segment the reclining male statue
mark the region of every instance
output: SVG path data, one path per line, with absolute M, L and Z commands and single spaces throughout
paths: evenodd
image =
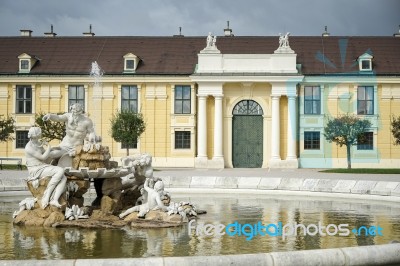
M 101 141 L 101 137 L 96 136 L 94 126 L 92 120 L 83 114 L 84 112 L 83 107 L 80 103 L 75 103 L 70 106 L 70 113 L 66 113 L 61 115 L 53 114 L 49 113 L 43 116 L 43 121 L 51 120 L 58 122 L 64 122 L 66 125 L 66 134 L 59 146 L 60 147 L 53 148 L 52 158 L 56 159 L 60 159 L 63 155 L 67 154 L 71 157 L 75 155 L 76 147 L 80 145 L 84 145 L 83 150 L 88 151 L 94 144 L 98 149 L 99 144 L 95 144 L 100 141 Z M 85 146 L 84 143 L 87 136 L 89 142 Z M 60 165 L 66 167 L 71 165 Z

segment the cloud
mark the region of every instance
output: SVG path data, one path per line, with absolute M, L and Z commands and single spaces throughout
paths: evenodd
M 276 35 L 280 32 L 290 31 L 292 35 L 321 35 L 326 24 L 332 35 L 391 35 L 398 30 L 398 10 L 400 10 L 400 1 L 396 0 L 377 1 L 373 0 L 288 0 L 284 1 L 264 0 L 249 0 L 245 1 L 237 0 L 150 0 L 142 1 L 120 0 L 107 1 L 89 0 L 82 1 L 78 0 L 58 1 L 54 0 L 0 0 L 0 36 L 17 36 L 20 29 L 30 29 L 34 31 L 34 36 L 41 36 L 50 30 L 50 24 L 54 25 L 55 32 L 60 36 L 80 36 L 89 29 L 89 24 L 93 25 L 93 30 L 97 36 L 112 35 L 141 35 L 154 36 L 163 35 L 170 36 L 178 33 L 178 29 L 182 26 L 182 33 L 187 36 L 205 35 L 210 31 L 218 35 L 222 35 L 228 19 L 235 35 Z

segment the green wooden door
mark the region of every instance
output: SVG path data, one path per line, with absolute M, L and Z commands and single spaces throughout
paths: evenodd
M 233 167 L 238 168 L 261 168 L 263 161 L 263 115 L 234 115 L 233 118 L 233 137 L 232 135 L 233 143 L 232 145 L 233 153 L 232 157 L 233 161 Z

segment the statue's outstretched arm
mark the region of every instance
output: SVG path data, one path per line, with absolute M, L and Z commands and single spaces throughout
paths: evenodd
M 49 120 L 59 122 L 64 122 L 68 121 L 68 117 L 65 115 L 60 115 L 49 113 L 45 115 L 44 115 L 42 119 L 44 120 L 42 121 L 47 121 Z
M 161 200 L 160 196 L 157 196 L 156 198 L 157 206 L 164 211 L 168 211 L 168 209 L 163 203 Z
M 147 178 L 146 179 L 144 183 L 144 188 L 147 192 L 151 192 L 153 189 L 148 186 L 149 180 L 151 179 Z

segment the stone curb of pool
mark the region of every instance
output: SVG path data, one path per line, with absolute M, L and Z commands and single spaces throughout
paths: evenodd
M 127 258 L 113 259 L 87 259 L 65 260 L 38 260 L 0 261 L 0 265 L 7 266 L 21 265 L 37 266 L 35 265 L 46 266 L 56 266 L 61 265 L 66 266 L 115 265 L 121 266 L 128 265 L 136 265 L 147 266 L 162 265 L 166 266 L 179 265 L 266 265 L 274 266 L 285 265 L 300 265 L 304 266 L 319 265 L 398 265 L 400 262 L 400 243 L 394 243 L 375 246 L 368 246 L 341 248 L 332 249 L 279 252 L 234 255 L 212 256 L 174 257 Z
M 187 176 L 183 177 L 163 176 L 162 178 L 164 182 L 165 188 L 188 189 L 215 189 L 260 190 L 280 191 L 303 192 L 344 193 L 344 194 L 365 195 L 379 196 L 400 197 L 400 182 L 384 181 L 358 180 L 317 179 L 302 178 L 258 177 L 239 177 L 217 176 Z M 16 178 L 2 177 L 0 180 L 0 193 L 4 191 L 27 191 L 26 181 L 22 178 Z

